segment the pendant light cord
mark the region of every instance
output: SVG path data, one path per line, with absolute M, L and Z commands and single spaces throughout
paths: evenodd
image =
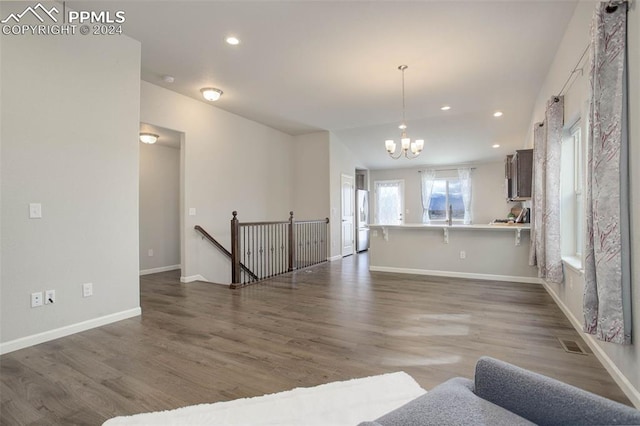
M 398 66 L 402 73 L 402 116 L 403 114 L 402 120 L 402 124 L 406 127 L 405 108 L 405 71 L 407 67 L 406 65 L 405 65 Z

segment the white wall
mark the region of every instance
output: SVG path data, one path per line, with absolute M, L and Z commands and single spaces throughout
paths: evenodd
M 199 225 L 230 250 L 230 222 L 233 210 L 237 210 L 239 221 L 274 220 L 287 220 L 293 205 L 294 151 L 294 137 L 220 109 L 210 104 L 192 99 L 143 81 L 141 87 L 141 121 L 154 125 L 183 132 L 185 137 L 182 153 L 184 157 L 184 208 L 182 276 L 183 280 L 203 279 L 213 282 L 227 284 L 231 281 L 230 262 L 209 243 L 201 238 L 193 229 L 195 225 Z M 196 216 L 188 216 L 189 208 L 196 208 Z
M 640 117 L 640 73 L 640 8 L 635 3 L 628 16 L 629 88 L 629 112 L 630 122 L 629 149 L 631 209 L 631 250 L 632 276 L 633 344 L 624 346 L 597 341 L 588 335 L 582 334 L 606 367 L 635 405 L 640 407 L 640 335 L 640 268 L 634 265 L 640 265 L 640 239 L 638 235 L 640 228 L 640 160 L 640 121 L 634 118 Z M 595 8 L 596 2 L 580 2 L 557 53 L 536 103 L 531 124 L 543 120 L 546 101 L 560 90 L 582 53 L 589 43 L 589 30 L 593 12 Z M 583 320 L 582 307 L 584 281 L 582 273 L 571 268 L 565 267 L 566 280 L 563 285 L 547 284 L 547 288 L 554 297 L 577 328 L 581 329 Z M 565 96 L 565 124 L 570 125 L 584 107 L 584 101 L 588 98 L 587 71 L 570 86 Z M 532 146 L 532 141 L 530 137 L 527 141 L 528 146 Z
M 495 218 L 506 218 L 510 210 L 515 204 L 506 202 L 505 193 L 504 162 L 495 162 L 470 165 L 476 169 L 472 171 L 472 204 L 471 209 L 473 217 L 473 223 L 480 224 L 487 224 Z M 418 168 L 393 169 L 385 170 L 371 170 L 369 174 L 372 192 L 371 197 L 371 212 L 375 212 L 375 186 L 375 181 L 400 179 L 404 180 L 405 202 L 405 223 L 422 223 L 421 176 L 417 171 L 425 168 Z M 456 169 L 457 165 L 437 167 L 439 169 Z M 457 171 L 448 172 L 452 177 L 457 175 Z
M 140 43 L 126 37 L 38 36 L 2 36 L 1 61 L 1 161 L 1 208 L 2 250 L 0 351 L 5 352 L 139 313 L 138 254 L 138 154 Z M 56 304 L 30 309 L 30 293 L 56 289 Z M 28 219 L 28 203 L 42 203 L 42 219 Z M 82 298 L 81 284 L 93 282 L 93 297 Z
M 296 217 L 300 219 L 318 219 L 330 217 L 330 180 L 329 176 L 330 164 L 330 137 L 329 132 L 319 132 L 295 137 L 294 177 L 293 209 Z
M 179 203 L 180 177 L 180 150 L 175 148 L 156 144 L 150 145 L 140 143 L 139 213 L 140 235 L 139 260 L 141 272 L 156 270 L 180 265 L 180 236 Z M 149 256 L 149 250 L 153 250 L 153 255 Z

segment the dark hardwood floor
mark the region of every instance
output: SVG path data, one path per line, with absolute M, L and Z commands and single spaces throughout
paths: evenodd
M 0 361 L 1 425 L 46 424 L 99 424 L 111 417 L 272 393 L 294 388 L 402 370 L 414 377 L 426 390 L 454 376 L 472 377 L 475 362 L 482 354 L 499 358 L 627 404 L 627 399 L 593 354 L 581 355 L 566 353 L 556 338 L 581 339 L 541 285 L 453 279 L 369 272 L 364 254 L 273 279 L 238 291 L 207 283 L 180 284 L 178 271 L 141 277 L 142 317 L 130 319 L 1 356 Z

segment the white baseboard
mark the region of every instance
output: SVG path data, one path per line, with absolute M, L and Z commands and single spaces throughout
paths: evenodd
M 549 287 L 547 283 L 542 280 L 542 285 L 560 308 L 572 324 L 578 333 L 600 361 L 611 376 L 636 408 L 640 409 L 640 391 L 634 387 L 632 383 L 627 379 L 603 349 L 598 342 L 592 335 L 588 334 L 583 331 L 582 322 L 577 319 L 571 311 L 554 291 Z
M 197 281 L 205 282 L 207 283 L 225 286 L 225 287 L 229 287 L 230 283 L 222 283 L 211 281 L 205 278 L 204 276 L 198 274 L 196 275 L 188 276 L 180 278 L 180 282 L 183 283 L 189 283 Z
M 141 315 L 141 307 L 132 309 L 92 319 L 78 323 L 62 327 L 44 332 L 2 343 L 0 343 L 0 355 L 63 337 L 119 321 Z
M 326 260 L 331 261 L 335 261 L 340 260 L 344 257 L 341 255 L 338 255 L 330 257 Z
M 168 266 L 160 267 L 150 269 L 142 270 L 140 270 L 139 274 L 140 276 L 169 271 L 181 269 L 181 265 L 172 265 Z
M 516 276 L 485 274 L 461 272 L 449 271 L 431 270 L 391 267 L 369 265 L 369 271 L 387 272 L 407 274 L 422 275 L 471 279 L 515 282 L 540 284 L 541 280 L 536 277 Z
M 188 283 L 196 281 L 200 281 L 209 282 L 208 280 L 201 275 L 197 274 L 197 275 L 188 276 L 184 276 L 180 277 L 180 282 L 183 283 Z

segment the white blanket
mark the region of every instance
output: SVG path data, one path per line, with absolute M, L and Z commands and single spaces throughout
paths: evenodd
M 340 382 L 335 382 L 308 388 L 300 388 L 273 394 L 218 403 L 194 405 L 167 411 L 147 413 L 113 418 L 105 422 L 104 426 L 129 425 L 252 425 L 324 425 L 356 425 L 362 421 L 373 420 L 427 392 L 410 376 L 402 371 L 382 375 Z

